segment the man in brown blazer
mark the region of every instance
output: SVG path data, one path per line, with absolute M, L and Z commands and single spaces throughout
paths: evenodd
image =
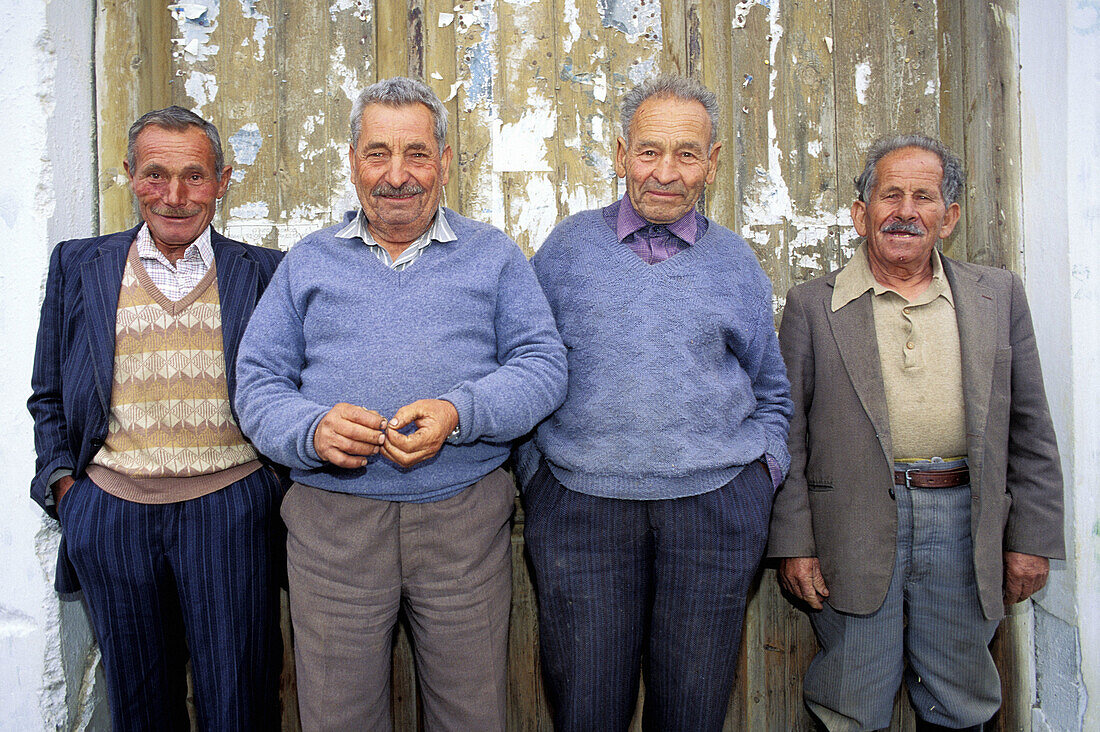
M 807 671 L 803 688 L 808 707 L 829 730 L 871 730 L 889 726 L 893 698 L 904 675 L 921 730 L 978 729 L 1000 706 L 999 680 L 987 646 L 1007 604 L 1022 601 L 1045 585 L 1051 558 L 1064 558 L 1061 470 L 1028 307 L 1020 278 L 1008 271 L 953 261 L 935 251 L 935 242 L 950 235 L 960 215 L 957 199 L 965 178 L 958 159 L 937 140 L 915 135 L 878 140 L 871 148 L 852 209 L 853 223 L 865 241 L 845 267 L 789 291 L 779 335 L 796 405 L 790 433 L 791 470 L 774 503 L 768 555 L 779 559 L 779 581 L 791 596 L 806 603 L 821 649 Z

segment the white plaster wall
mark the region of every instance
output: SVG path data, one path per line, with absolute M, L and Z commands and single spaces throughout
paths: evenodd
M 1050 584 L 1035 605 L 1037 695 L 1033 721 L 1035 730 L 1100 730 L 1100 485 L 1100 329 L 1100 261 L 1097 257 L 1100 229 L 1100 92 L 1100 0 L 1025 0 L 1020 5 L 1020 45 L 1025 237 L 1024 253 L 1025 275 L 1050 401 L 1061 448 L 1066 485 L 1067 562 L 1055 563 Z
M 0 312 L 0 444 L 0 504 L 4 512 L 0 532 L 0 729 L 21 731 L 96 726 L 103 717 L 91 705 L 80 706 L 81 681 L 89 654 L 93 655 L 80 604 L 68 603 L 64 610 L 52 588 L 56 527 L 29 498 L 28 489 L 34 470 L 32 423 L 26 407 L 38 317 L 50 247 L 59 238 L 94 234 L 95 207 L 92 71 L 93 2 L 89 0 L 3 0 L 0 4 L 0 116 L 4 137 L 0 154 L 0 288 L 4 302 Z M 62 645 L 60 626 L 72 629 Z

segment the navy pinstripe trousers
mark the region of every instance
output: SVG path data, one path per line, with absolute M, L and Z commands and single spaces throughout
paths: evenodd
M 557 731 L 627 731 L 636 705 L 639 671 L 645 679 L 644 730 L 705 732 L 722 728 L 734 679 L 748 590 L 764 552 L 773 491 L 767 468 L 755 461 L 722 488 L 686 498 L 646 501 L 601 498 L 569 490 L 556 480 L 544 461 L 524 492 L 525 539 L 534 567 L 538 601 L 541 662 Z
M 278 622 L 279 535 L 278 506 L 283 490 L 270 469 L 261 468 L 222 490 L 188 501 L 165 504 L 141 504 L 120 499 L 101 490 L 86 476 L 78 478 L 57 507 L 70 558 L 77 572 L 102 655 L 114 730 L 188 730 L 183 669 L 189 651 L 199 730 L 257 730 L 279 728 L 278 678 L 281 668 L 281 639 Z

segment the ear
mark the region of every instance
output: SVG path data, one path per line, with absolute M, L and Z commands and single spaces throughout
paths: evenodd
M 709 168 L 706 180 L 706 185 L 712 185 L 715 179 L 717 170 L 719 156 L 719 152 L 721 148 L 721 143 L 715 143 L 712 148 L 708 156 L 709 162 L 708 166 Z
M 122 163 L 123 168 L 132 186 L 133 182 L 133 178 L 134 172 L 130 170 L 128 160 L 124 159 Z
M 851 214 L 854 226 L 859 236 L 864 237 L 867 235 L 868 229 L 866 215 L 866 203 L 858 199 L 852 203 Z
M 961 215 L 961 209 L 958 203 L 954 202 L 948 208 L 943 223 L 940 228 L 939 235 L 939 239 L 945 239 L 950 236 L 959 220 Z
M 446 145 L 441 154 L 441 163 L 440 180 L 442 185 L 445 185 L 449 180 L 449 169 L 453 156 L 453 151 L 450 145 Z
M 623 137 L 619 136 L 616 143 L 615 166 L 616 175 L 620 178 L 625 178 L 626 174 L 626 159 L 628 148 L 627 142 Z
M 348 157 L 350 173 L 350 178 L 353 185 L 357 185 L 358 179 L 356 161 L 356 152 L 354 146 L 349 145 L 348 152 Z
M 222 171 L 221 174 L 218 191 L 216 198 L 221 199 L 226 193 L 231 180 L 232 170 L 232 166 L 225 166 Z

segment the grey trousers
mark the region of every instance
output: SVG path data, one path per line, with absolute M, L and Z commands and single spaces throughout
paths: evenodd
M 804 675 L 805 702 L 831 732 L 883 729 L 890 725 L 894 697 L 904 676 L 916 714 L 923 720 L 954 729 L 984 723 L 1000 706 L 999 678 L 988 647 L 998 623 L 983 617 L 974 573 L 970 521 L 971 487 L 918 489 L 895 486 L 898 514 L 897 552 L 893 576 L 882 607 L 870 615 L 858 616 L 835 611 L 826 603 L 823 610 L 810 615 L 821 649 Z M 946 468 L 957 463 L 942 463 Z
M 391 730 L 391 642 L 399 610 L 403 606 L 410 622 L 426 730 L 504 730 L 505 718 L 505 689 L 508 625 L 511 593 L 510 522 L 516 489 L 509 475 L 498 469 L 452 498 L 430 504 L 381 501 L 321 490 L 295 483 L 281 505 L 288 531 L 288 572 L 301 719 L 304 730 Z

